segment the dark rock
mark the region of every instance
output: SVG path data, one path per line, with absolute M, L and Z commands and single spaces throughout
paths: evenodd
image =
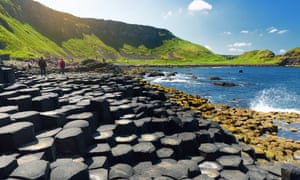
M 27 111 L 32 110 L 32 100 L 30 95 L 23 95 L 19 96 L 10 98 L 7 99 L 7 103 L 10 105 L 17 105 L 20 112 L 21 111 Z
M 134 174 L 134 170 L 133 169 L 130 165 L 126 164 L 117 164 L 115 165 L 110 168 L 109 175 L 109 179 L 123 179 L 121 178 L 127 179 L 133 175 Z
M 175 153 L 173 149 L 169 148 L 160 148 L 162 149 L 158 149 L 156 152 L 158 158 L 161 159 L 169 159 L 167 158 L 175 159 Z
M 45 138 L 37 139 L 37 141 L 32 142 L 23 146 L 19 148 L 18 147 L 19 152 L 24 153 L 32 153 L 39 152 L 43 152 L 45 153 L 44 157 L 45 155 L 46 160 L 50 161 L 54 161 L 56 158 L 56 153 L 54 143 L 54 139 L 49 137 L 50 138 Z
M 221 86 L 228 87 L 239 86 L 237 84 L 229 82 L 213 82 L 213 85 L 217 86 Z
M 14 114 L 18 112 L 18 106 L 4 106 L 0 107 L 0 112 L 2 113 L 6 113 L 12 115 L 10 114 Z
M 135 163 L 133 154 L 132 147 L 129 145 L 123 144 L 119 144 L 111 149 L 112 157 L 114 163 L 124 163 L 133 164 Z
M 95 143 L 107 143 L 112 146 L 112 145 L 116 145 L 115 144 L 114 134 L 113 131 L 107 130 L 109 131 L 102 131 L 94 134 L 93 138 Z
M 208 160 L 215 160 L 219 155 L 219 151 L 216 145 L 212 143 L 205 143 L 201 144 L 198 150 L 199 150 L 200 155 L 205 157 Z
M 108 102 L 105 98 L 101 97 L 97 97 L 99 98 L 92 99 L 91 102 L 90 108 L 92 111 L 99 112 L 99 123 L 102 124 L 111 124 L 112 122 L 111 116 L 109 103 Z
M 87 160 L 87 163 L 89 167 L 88 168 L 89 170 L 103 168 L 108 168 L 109 162 L 108 163 L 108 158 L 105 156 L 94 156 L 96 157 L 92 157 L 92 158 Z
M 138 144 L 137 144 L 134 146 L 133 147 L 134 157 L 135 155 L 136 159 L 138 162 L 147 161 L 155 162 L 157 159 L 156 153 L 155 150 L 156 150 L 154 145 L 152 143 L 148 142 L 143 142 Z
M 63 129 L 61 128 L 56 128 L 54 129 L 48 130 L 41 132 L 35 136 L 37 137 L 35 138 L 44 138 L 53 137 L 53 138 Z
M 240 156 L 234 155 L 226 155 L 219 157 L 216 161 L 221 165 L 222 165 L 224 169 L 240 169 L 242 165 L 242 160 Z
M 141 175 L 142 174 L 147 171 L 151 168 L 152 168 L 152 162 L 150 161 L 145 161 L 141 162 L 134 166 L 134 170 L 135 174 Z
M 209 77 L 208 80 L 222 80 L 222 78 L 218 77 Z
M 11 116 L 11 120 L 18 122 L 29 122 L 33 123 L 35 131 L 37 132 L 41 130 L 42 130 L 41 122 L 40 117 L 40 116 L 39 112 L 35 111 L 22 111 L 24 112 L 19 112 L 12 115 Z
M 82 131 L 84 135 L 86 144 L 88 144 L 88 145 L 92 143 L 92 131 L 90 125 L 89 127 L 89 122 L 85 120 L 76 120 L 69 122 L 66 124 L 65 124 L 63 128 L 65 129 L 70 128 L 80 128 Z
M 211 169 L 217 171 L 218 171 L 222 170 L 222 166 L 218 163 L 214 161 L 206 161 L 202 162 L 200 165 L 199 163 L 199 167 L 202 173 L 203 168 L 204 169 Z
M 172 136 L 168 136 L 161 138 L 161 145 L 164 147 L 170 148 L 174 150 L 176 157 L 177 158 L 179 158 L 183 156 L 182 145 L 182 141 L 181 139 L 176 136 L 178 135 L 174 135 Z
M 183 132 L 185 133 L 180 133 L 178 134 L 178 138 L 181 139 L 182 143 L 182 149 L 184 154 L 187 155 L 194 155 L 198 153 L 197 148 L 199 147 L 199 143 L 197 142 L 196 135 L 194 133 L 188 132 Z
M 32 123 L 30 122 L 16 122 L 18 123 L 14 123 L 1 127 L 0 130 L 0 150 L 1 152 L 14 151 L 19 147 L 27 143 L 34 141 L 34 127 Z
M 0 113 L 0 127 L 7 125 L 11 122 L 11 120 L 9 114 L 5 113 Z
M 54 93 L 49 93 L 44 95 L 33 97 L 32 100 L 32 105 L 34 110 L 41 112 L 50 111 L 56 109 L 58 106 L 58 94 Z
M 82 112 L 84 113 L 74 114 L 70 115 L 66 117 L 67 121 L 80 120 L 84 120 L 88 121 L 91 131 L 92 132 L 94 132 L 95 131 L 97 126 L 98 126 L 98 122 L 97 115 L 91 112 Z
M 89 179 L 92 180 L 108 180 L 108 170 L 103 168 L 99 168 L 101 169 L 93 169 L 89 171 Z
M 45 153 L 43 152 L 36 152 L 38 153 L 34 153 L 22 155 L 21 156 L 17 158 L 18 165 L 26 164 L 26 163 L 38 160 L 46 160 L 45 155 Z
M 40 90 L 39 88 L 23 88 L 25 89 L 20 89 L 18 92 L 22 95 L 29 95 L 33 98 L 41 95 Z
M 48 129 L 60 127 L 64 127 L 63 126 L 66 122 L 66 118 L 64 114 L 54 110 L 55 111 L 48 111 L 40 113 L 41 124 L 42 124 L 43 129 Z
M 133 145 L 137 143 L 137 136 L 134 134 L 130 135 L 126 135 L 116 136 L 115 139 L 115 143 L 118 144 L 126 144 Z
M 7 156 L 3 155 L 5 156 L 0 156 L 0 178 L 3 179 L 7 178 L 12 171 L 16 168 L 17 168 L 18 165 L 16 160 L 15 157 L 11 156 Z
M 158 166 L 163 168 L 165 170 L 162 173 L 163 176 L 169 177 L 175 179 L 183 179 L 188 177 L 188 168 L 185 167 L 181 164 L 177 164 L 165 162 L 161 162 Z
M 110 152 L 111 154 L 111 148 L 109 144 L 105 143 L 100 143 L 102 144 L 97 144 L 91 147 L 90 148 L 90 149 L 88 153 L 91 156 L 104 156 L 109 157 L 111 156 Z
M 139 139 L 138 141 L 141 142 L 150 142 L 156 147 L 161 147 L 160 140 L 164 135 L 165 134 L 153 133 L 151 134 L 142 134 Z
M 78 180 L 89 179 L 89 173 L 87 167 L 88 166 L 84 164 L 79 162 L 75 162 L 70 160 L 70 161 L 63 162 L 54 168 L 52 168 L 50 179 L 71 179 Z
M 244 180 L 248 180 L 249 178 L 249 176 L 238 170 L 223 170 L 221 173 L 221 177 L 225 178 L 226 179 L 235 179 Z
M 179 163 L 177 164 L 184 166 L 186 169 L 187 167 L 188 173 L 188 177 L 192 177 L 192 178 L 201 174 L 200 169 L 198 165 L 195 161 L 191 160 L 181 160 L 177 162 Z
M 115 121 L 116 127 L 114 130 L 114 134 L 115 133 L 118 135 L 123 135 L 134 134 L 136 131 L 136 127 L 133 121 L 134 120 L 124 119 L 120 119 L 122 120 L 117 120 Z
M 8 98 L 11 98 L 19 96 L 19 92 L 17 91 L 7 91 L 0 93 L 0 105 L 4 106 L 8 104 Z
M 68 129 L 64 129 L 55 136 L 55 144 L 58 156 L 59 155 L 73 155 L 84 154 L 86 151 L 86 144 L 84 135 L 81 129 L 79 128 L 66 128 Z
M 37 161 L 32 161 L 21 165 L 18 167 L 11 173 L 10 178 L 31 179 L 34 180 L 40 180 L 44 179 L 45 180 L 49 179 L 50 171 L 50 169 L 49 162 L 42 160 L 35 160 Z
M 239 146 L 235 146 L 231 145 L 232 146 L 225 145 L 224 147 L 220 147 L 219 150 L 221 154 L 226 155 L 236 155 L 241 156 L 241 148 Z
M 150 71 L 152 72 L 148 72 L 147 75 L 149 77 L 155 77 L 160 76 L 164 76 L 164 73 L 163 72 L 155 71 Z

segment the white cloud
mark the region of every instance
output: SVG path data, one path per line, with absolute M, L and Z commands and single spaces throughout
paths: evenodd
M 243 34 L 248 34 L 250 32 L 247 30 L 243 30 L 239 32 Z
M 287 51 L 284 49 L 280 49 L 279 52 L 279 54 L 285 54 Z
M 223 34 L 228 35 L 232 35 L 232 33 L 228 31 L 229 32 L 223 32 Z
M 282 29 L 280 30 L 276 28 L 273 26 L 269 28 L 267 28 L 268 33 L 269 33 L 284 34 L 288 32 L 288 30 L 286 29 Z
M 274 33 L 278 31 L 278 29 L 273 26 L 268 28 L 267 29 L 268 33 Z
M 212 5 L 203 0 L 194 0 L 189 4 L 188 9 L 188 10 L 193 11 L 208 11 L 212 9 Z
M 236 42 L 232 44 L 227 45 L 229 46 L 227 47 L 245 47 L 252 46 L 252 43 L 248 42 Z
M 289 31 L 285 29 L 284 30 L 280 30 L 279 29 L 278 34 L 283 34 L 288 32 Z
M 229 52 L 240 53 L 244 52 L 245 50 L 237 48 L 229 48 L 228 50 Z

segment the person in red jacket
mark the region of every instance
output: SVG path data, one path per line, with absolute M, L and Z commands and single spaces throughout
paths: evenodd
M 59 59 L 57 64 L 60 70 L 60 74 L 64 74 L 65 69 L 65 65 L 66 65 L 65 61 L 61 58 L 62 59 Z

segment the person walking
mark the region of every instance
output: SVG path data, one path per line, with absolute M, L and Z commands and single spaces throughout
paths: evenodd
M 38 62 L 38 63 L 40 70 L 40 75 L 42 76 L 46 76 L 46 70 L 47 64 L 44 58 L 42 57 L 41 57 Z
M 59 59 L 57 64 L 60 70 L 60 74 L 64 74 L 65 69 L 65 65 L 66 65 L 65 61 L 61 58 L 62 59 Z

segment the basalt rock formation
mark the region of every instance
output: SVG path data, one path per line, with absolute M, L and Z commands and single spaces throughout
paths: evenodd
M 19 72 L 15 84 L 3 84 L 0 95 L 0 153 L 0 178 L 25 179 L 183 179 L 281 179 L 281 165 L 269 166 L 259 164 L 256 160 L 254 149 L 240 142 L 230 133 L 215 122 L 205 119 L 197 112 L 168 100 L 169 94 L 151 87 L 132 77 L 119 74 L 69 73 L 65 76 L 56 74 L 51 74 L 46 78 Z M 294 175 L 291 170 L 296 168 L 287 166 L 283 168 L 285 174 Z

